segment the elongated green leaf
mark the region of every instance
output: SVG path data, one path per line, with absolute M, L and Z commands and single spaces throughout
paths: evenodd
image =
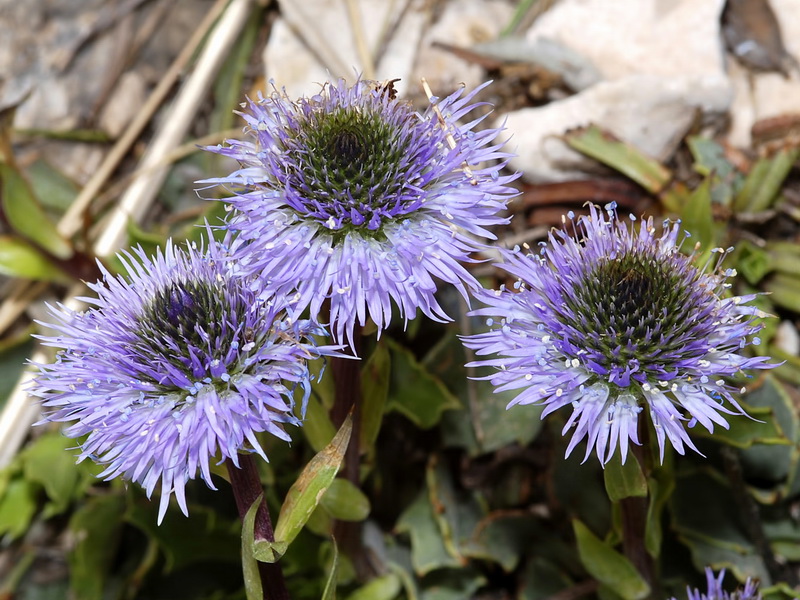
M 20 331 L 20 333 L 13 336 L 0 343 L 0 409 L 3 407 L 25 368 L 25 362 L 31 355 L 34 345 L 34 341 L 30 336 L 35 330 L 31 327 Z
M 320 502 L 323 496 L 333 481 L 342 463 L 352 432 L 352 420 L 349 416 L 328 446 L 312 458 L 288 492 L 280 512 L 275 532 L 276 541 L 290 544 L 300 531 Z
M 645 531 L 645 547 L 650 555 L 657 559 L 660 554 L 663 536 L 661 519 L 664 508 L 675 488 L 674 477 L 670 473 L 666 476 L 658 477 L 659 473 L 648 480 L 648 488 L 650 495 L 650 501 L 647 508 Z
M 69 277 L 52 263 L 38 250 L 17 236 L 3 235 L 0 238 L 0 274 L 9 276 L 41 281 L 50 281 L 69 282 Z
M 785 179 L 800 154 L 800 150 L 783 148 L 770 158 L 763 158 L 756 162 L 745 180 L 744 184 L 734 200 L 734 209 L 738 212 L 758 212 L 768 209 L 777 197 Z
M 591 575 L 601 583 L 609 587 L 625 600 L 641 600 L 649 594 L 650 588 L 628 559 L 596 537 L 584 524 L 577 520 L 573 520 L 573 528 L 577 542 L 579 555 L 584 566 Z
M 707 177 L 691 194 L 681 214 L 684 230 L 692 234 L 693 238 L 700 243 L 703 248 L 708 248 L 715 245 L 714 226 L 711 203 L 711 178 Z
M 43 206 L 63 212 L 67 210 L 77 196 L 79 191 L 78 186 L 70 179 L 43 160 L 37 160 L 27 170 L 35 196 Z
M 8 164 L 0 162 L 0 180 L 2 180 L 2 206 L 6 218 L 13 229 L 59 258 L 66 259 L 72 256 L 72 247 L 58 232 L 37 201 L 29 184 L 19 173 Z
M 379 433 L 388 397 L 390 378 L 391 361 L 388 348 L 385 343 L 379 342 L 374 351 L 362 369 L 362 377 L 361 382 L 362 394 L 360 448 L 362 453 L 368 452 L 372 449 Z
M 615 453 L 611 460 L 605 465 L 604 476 L 607 493 L 612 501 L 618 501 L 628 497 L 647 497 L 647 483 L 635 455 L 629 454 L 626 461 L 623 465 L 619 453 Z
M 338 557 L 339 559 L 338 548 L 335 539 L 332 539 L 332 546 L 333 552 L 330 570 L 323 593 L 321 600 L 336 600 L 336 591 L 338 564 Z
M 263 600 L 263 590 L 257 562 L 253 551 L 255 538 L 254 540 L 255 517 L 263 498 L 263 492 L 253 503 L 245 515 L 243 521 L 241 554 L 242 552 L 242 564 L 246 594 L 247 600 Z
M 565 141 L 574 149 L 593 158 L 625 175 L 652 193 L 657 194 L 663 190 L 672 178 L 671 172 L 655 160 L 645 155 L 635 147 L 612 136 L 595 125 L 571 131 L 564 136 Z

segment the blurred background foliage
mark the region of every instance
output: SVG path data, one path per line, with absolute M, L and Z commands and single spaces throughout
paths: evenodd
M 608 168 L 602 178 L 540 185 L 520 184 L 520 195 L 509 207 L 515 234 L 560 222 L 552 216 L 583 208 L 585 201 L 617 201 L 623 211 L 679 217 L 701 248 L 701 264 L 710 248 L 735 246 L 724 265 L 737 271 L 732 293 L 759 293 L 759 307 L 778 318 L 767 320 L 757 351 L 784 363 L 776 369 L 749 381 L 741 404 L 754 419 L 731 419 L 731 428 L 710 436 L 698 427 L 691 436 L 705 456 L 667 454 L 665 464 L 646 480 L 612 462 L 604 473 L 593 457 L 581 464 L 581 450 L 564 460 L 563 413 L 540 422 L 537 407 L 505 408 L 512 395 L 493 394 L 487 382 L 467 378 L 463 365 L 470 360 L 456 335 L 481 330 L 481 320 L 468 318 L 457 291 L 442 289 L 441 302 L 458 320 L 447 325 L 416 319 L 404 330 L 400 323 L 364 349 L 362 372 L 363 412 L 361 489 L 338 479 L 282 560 L 293 599 L 323 599 L 329 575 L 334 571 L 338 597 L 347 600 L 462 600 L 466 598 L 532 600 L 587 598 L 636 600 L 649 594 L 645 582 L 619 550 L 621 532 L 620 495 L 650 495 L 645 546 L 658 564 L 663 597 L 684 596 L 685 585 L 703 586 L 703 567 L 727 568 L 737 580 L 759 577 L 766 600 L 796 598 L 800 573 L 800 360 L 783 338 L 795 336 L 800 305 L 800 174 L 797 169 L 800 141 L 777 126 L 777 136 L 747 152 L 734 151 L 713 137 L 693 130 L 672 158 L 663 164 L 594 125 L 570 131 L 562 137 L 568 145 Z M 232 496 L 223 483 L 217 493 L 194 481 L 187 489 L 190 517 L 171 509 L 162 525 L 156 526 L 156 507 L 137 486 L 97 480 L 100 468 L 88 461 L 75 465 L 73 444 L 52 427 L 36 427 L 0 473 L 0 597 L 28 599 L 243 599 L 239 524 Z M 111 142 L 98 129 L 19 131 L 13 127 L 13 106 L 0 115 L 0 272 L 4 277 L 0 363 L 0 399 L 9 397 L 35 347 L 31 339 L 42 298 L 53 300 L 99 275 L 92 246 L 100 223 L 130 179 L 139 149 L 131 152 L 70 234 L 58 225 L 81 192 L 82 187 L 45 159 L 30 160 L 30 145 L 72 142 L 108 147 Z M 124 243 L 153 251 L 169 238 L 199 240 L 199 222 L 217 223 L 224 214 L 223 204 L 197 198 L 192 181 L 229 172 L 230 165 L 195 147 L 237 134 L 240 123 L 234 113 L 246 90 L 265 87 L 253 64 L 275 6 L 256 6 L 227 55 L 183 150 L 169 161 L 169 172 L 143 222 L 127 221 Z M 331 376 L 315 387 L 303 429 L 292 432 L 292 447 L 262 440 L 271 462 L 260 466 L 273 516 L 302 467 L 333 437 Z M 333 519 L 361 522 L 365 545 L 364 565 L 334 550 L 330 536 Z M 484 263 L 476 268 L 487 286 L 499 286 L 498 274 Z M 14 301 L 23 305 L 24 317 L 5 318 Z M 112 272 L 120 267 L 113 258 L 102 258 Z M 503 97 L 490 97 L 502 109 Z M 204 199 L 219 191 L 202 190 Z M 522 15 L 531 3 L 520 2 Z

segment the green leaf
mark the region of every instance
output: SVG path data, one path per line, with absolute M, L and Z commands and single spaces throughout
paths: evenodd
M 439 422 L 443 411 L 460 408 L 460 403 L 439 379 L 430 374 L 416 359 L 411 352 L 387 338 L 387 342 L 391 353 L 391 382 L 387 410 L 396 410 L 405 416 L 422 429 L 429 429 Z
M 361 412 L 361 429 L 359 446 L 362 454 L 370 452 L 374 445 L 380 430 L 388 398 L 391 369 L 391 361 L 389 351 L 385 343 L 378 342 L 372 354 L 362 369 L 361 380 L 362 401 Z
M 605 487 L 610 499 L 615 502 L 630 497 L 647 497 L 647 483 L 641 469 L 636 456 L 631 453 L 628 454 L 626 461 L 623 465 L 618 451 L 605 466 L 604 475 Z
M 741 240 L 737 245 L 735 255 L 733 258 L 737 271 L 742 274 L 746 281 L 752 285 L 758 284 L 775 266 L 773 257 L 764 249 L 758 247 L 747 240 Z
M 800 276 L 800 244 L 790 242 L 778 241 L 767 243 L 764 249 L 760 248 L 751 251 L 755 252 L 759 251 L 764 254 L 768 270 L 772 270 L 785 275 L 793 276 L 795 279 Z M 748 241 L 744 247 L 749 250 L 752 245 Z M 742 246 L 742 241 L 736 247 Z
M 336 429 L 331 420 L 328 412 L 325 408 L 314 395 L 309 397 L 306 409 L 306 415 L 304 420 L 302 429 L 304 434 L 310 445 L 315 452 L 319 452 L 332 440 L 336 433 Z
M 255 518 L 263 498 L 263 493 L 256 498 L 247 511 L 243 520 L 241 540 L 241 552 L 243 573 L 247 600 L 263 600 L 263 590 L 258 566 L 254 551 L 254 547 L 255 537 L 254 533 L 255 523 Z
M 48 433 L 38 438 L 22 452 L 23 466 L 26 479 L 41 484 L 52 504 L 49 509 L 45 511 L 45 518 L 64 512 L 73 498 L 79 482 L 79 472 L 75 462 L 74 449 L 75 442 L 58 433 Z
M 738 401 L 749 417 L 745 416 L 734 416 L 729 419 L 729 429 L 715 428 L 714 432 L 710 433 L 702 427 L 696 427 L 693 431 L 693 435 L 714 440 L 741 449 L 749 448 L 755 444 L 776 445 L 786 446 L 790 443 L 775 420 L 772 409 L 765 407 L 752 407 L 743 401 Z M 783 453 L 785 450 L 776 450 L 777 453 Z
M 276 541 L 291 543 L 307 521 L 332 483 L 342 463 L 352 432 L 352 420 L 349 415 L 328 446 L 312 458 L 288 492 L 280 512 L 275 532 Z
M 526 566 L 522 574 L 522 586 L 519 596 L 519 600 L 547 600 L 573 584 L 569 577 L 548 560 L 536 555 Z
M 521 558 L 525 556 L 529 547 L 531 539 L 543 540 L 544 533 L 533 517 L 529 514 L 522 515 L 508 514 L 503 511 L 498 511 L 483 519 L 475 529 L 474 533 L 463 547 L 462 552 L 465 556 L 494 562 L 498 564 L 508 573 L 514 571 L 518 565 Z
M 72 596 L 84 600 L 100 600 L 103 596 L 104 584 L 115 556 L 115 550 L 121 534 L 125 504 L 124 497 L 115 494 L 92 498 L 74 514 L 70 520 L 69 527 L 77 543 L 69 555 L 70 573 L 70 587 Z
M 433 510 L 434 519 L 438 526 L 446 549 L 455 558 L 464 565 L 466 554 L 471 548 L 470 543 L 479 524 L 484 515 L 484 510 L 472 493 L 467 492 L 459 493 L 453 482 L 452 475 L 438 454 L 430 457 L 426 471 L 426 479 L 430 503 Z
M 12 277 L 17 277 L 39 281 L 51 281 L 65 283 L 71 281 L 69 277 L 57 267 L 38 250 L 20 238 L 12 235 L 0 235 L 0 274 Z
M 467 598 L 473 598 L 478 589 L 486 584 L 486 578 L 481 574 L 470 568 L 446 569 L 430 574 L 423 582 L 423 589 L 420 595 L 420 600 L 463 600 Z
M 645 546 L 648 553 L 655 558 L 660 557 L 663 534 L 662 529 L 662 516 L 664 508 L 675 488 L 674 478 L 670 472 L 660 477 L 663 471 L 663 466 L 662 470 L 656 471 L 655 475 L 648 480 L 648 487 L 650 495 L 650 501 L 647 508 L 645 531 Z
M 619 140 L 609 133 L 594 125 L 588 127 L 575 129 L 565 134 L 564 138 L 567 144 L 576 150 L 618 171 L 631 179 L 653 194 L 659 194 L 673 178 L 671 172 L 655 160 L 645 155 L 633 145 Z
M 582 564 L 593 577 L 603 584 L 611 588 L 625 600 L 640 600 L 646 597 L 650 592 L 650 587 L 627 558 L 622 555 L 599 539 L 582 523 L 578 519 L 573 519 L 573 527 Z
M 771 207 L 778 195 L 788 174 L 800 154 L 800 150 L 793 148 L 781 148 L 772 158 L 762 158 L 757 161 L 746 178 L 744 184 L 734 200 L 734 211 L 739 212 L 749 212 L 754 213 L 766 210 Z
M 368 498 L 361 490 L 348 480 L 336 477 L 322 497 L 321 504 L 331 517 L 343 521 L 364 521 L 370 513 L 370 503 Z
M 330 571 L 326 583 L 321 600 L 336 600 L 337 575 L 339 558 L 338 547 L 334 538 L 332 541 L 332 555 Z
M 736 171 L 734 165 L 726 158 L 724 148 L 715 141 L 706 137 L 698 136 L 692 136 L 687 139 L 688 145 L 695 162 L 693 166 L 696 172 L 705 177 L 715 174 L 722 179 L 727 179 L 735 175 Z
M 393 573 L 376 578 L 347 596 L 347 600 L 392 600 L 397 597 L 402 588 L 399 577 Z
M 690 195 L 681 213 L 682 225 L 684 230 L 692 234 L 693 238 L 700 242 L 702 248 L 709 248 L 716 245 L 715 241 L 714 226 L 711 203 L 711 178 L 707 177 Z
M 462 562 L 453 557 L 446 548 L 431 505 L 427 490 L 422 490 L 414 501 L 401 515 L 395 527 L 396 532 L 406 533 L 410 536 L 412 549 L 411 560 L 415 572 L 421 577 L 443 567 L 457 567 L 462 566 Z
M 796 312 L 800 312 L 800 277 L 783 273 L 777 273 L 768 278 L 764 283 L 764 290 L 770 294 L 770 300 L 776 305 Z
M 15 477 L 8 482 L 0 498 L 0 535 L 7 534 L 12 540 L 25 533 L 37 509 L 37 489 L 35 485 L 24 479 Z
M 730 487 L 720 474 L 707 467 L 679 475 L 676 479 L 676 488 L 670 499 L 673 522 L 672 527 L 680 540 L 690 549 L 693 563 L 700 572 L 706 565 L 718 570 L 724 567 L 731 569 L 738 579 L 743 579 L 746 574 L 765 578 L 769 577 L 762 560 L 750 540 L 741 522 Z
M 68 209 L 79 193 L 79 188 L 72 180 L 46 162 L 40 159 L 33 163 L 27 170 L 34 196 L 38 199 L 44 207 L 56 210 L 63 213 Z
M 142 497 L 139 501 L 131 504 L 125 516 L 127 521 L 146 534 L 148 538 L 156 542 L 164 555 L 165 568 L 166 572 L 174 572 L 194 563 L 208 561 L 219 563 L 240 563 L 241 530 L 238 521 L 221 517 L 215 510 L 201 506 L 190 506 L 188 518 L 175 511 L 168 511 L 161 525 L 157 524 L 158 503 L 145 500 L 141 491 L 134 489 L 134 493 Z
M 35 343 L 30 334 L 35 332 L 33 327 L 23 329 L 18 335 L 12 336 L 0 343 L 0 409 L 4 406 L 9 396 L 14 389 L 26 366 L 25 361 L 30 357 Z
M 147 256 L 154 256 L 159 249 L 164 249 L 166 245 L 167 235 L 160 233 L 147 231 L 140 227 L 133 219 L 129 219 L 126 224 L 126 229 L 128 236 L 128 244 L 132 247 L 141 247 Z
M 14 230 L 60 259 L 69 259 L 73 253 L 71 245 L 58 232 L 55 226 L 49 219 L 37 201 L 29 184 L 19 173 L 8 164 L 0 162 L 0 181 L 2 182 L 1 197 L 3 211 L 9 224 Z

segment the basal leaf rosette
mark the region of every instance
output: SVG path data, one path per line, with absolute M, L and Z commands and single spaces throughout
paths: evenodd
M 726 252 L 717 248 L 711 265 L 697 266 L 695 254 L 686 256 L 679 249 L 686 240 L 679 223 L 666 222 L 659 231 L 651 218 L 639 224 L 620 219 L 613 203 L 604 210 L 590 205 L 590 214 L 576 220 L 571 214 L 565 230 L 553 230 L 538 254 L 505 251 L 503 269 L 517 279 L 513 290 L 484 291 L 477 296 L 486 306 L 471 313 L 486 317 L 491 330 L 462 338 L 479 359 L 467 366 L 493 368 L 488 378 L 498 391 L 519 390 L 511 405 L 543 405 L 542 418 L 564 406 L 573 408 L 562 433 L 572 432 L 567 454 L 584 438 L 588 439 L 585 460 L 594 449 L 603 464 L 609 461 L 618 446 L 624 462 L 631 442 L 639 444 L 639 414 L 647 409 L 663 459 L 666 439 L 681 455 L 686 447 L 696 450 L 685 428 L 698 423 L 711 432 L 715 425 L 728 428 L 727 416 L 745 414 L 734 395 L 742 392 L 729 379 L 744 370 L 771 368 L 766 357 L 749 358 L 741 352 L 750 344 L 758 344 L 759 317 L 767 316 L 748 304 L 755 296 L 729 296 L 727 279 L 736 273 L 719 269 L 719 262 Z
M 397 99 L 391 86 L 360 80 L 350 87 L 343 80 L 324 85 L 318 95 L 293 101 L 280 92 L 248 102 L 242 114 L 248 125 L 249 140 L 233 140 L 208 150 L 236 159 L 242 167 L 229 176 L 205 181 L 223 185 L 235 194 L 225 199 L 233 208 L 228 226 L 238 234 L 237 258 L 243 271 L 260 276 L 270 288 L 293 294 L 299 310 L 309 307 L 313 318 L 329 303 L 331 328 L 337 339 L 352 341 L 354 327 L 371 318 L 381 331 L 390 324 L 394 305 L 403 319 L 413 319 L 418 309 L 433 320 L 449 319 L 434 296 L 439 280 L 456 286 L 464 296 L 477 282 L 461 263 L 495 237 L 489 229 L 508 220 L 499 214 L 515 190 L 508 185 L 516 177 L 498 174 L 507 156 L 496 142 L 499 129 L 474 130 L 483 117 L 461 125 L 459 120 L 480 105 L 472 100 L 481 87 L 465 95 L 463 88 L 418 114 L 408 102 Z
M 84 299 L 91 307 L 84 312 L 75 312 L 64 306 L 50 307 L 50 323 L 41 323 L 57 333 L 40 337 L 44 344 L 59 348 L 54 364 L 43 364 L 30 392 L 42 399 L 46 421 L 66 423 L 64 434 L 80 440 L 79 462 L 88 458 L 106 467 L 100 477 L 111 479 L 119 476 L 141 484 L 149 497 L 160 483 L 159 523 L 164 517 L 172 493 L 186 515 L 185 484 L 198 475 L 214 490 L 209 461 L 229 459 L 238 467 L 238 451 L 254 452 L 267 459 L 256 435 L 263 431 L 290 442 L 285 426 L 301 424 L 294 412 L 296 388 L 302 400 L 301 415 L 310 391 L 309 360 L 336 352 L 332 346 L 315 346 L 310 336 L 322 332 L 313 322 L 291 320 L 279 296 L 269 297 L 250 281 L 230 275 L 228 248 L 213 242 L 203 251 L 191 246 L 184 251 L 170 243 L 150 259 L 141 249 L 118 255 L 129 276 L 114 276 L 103 268 L 103 279 L 89 286 L 98 296 Z

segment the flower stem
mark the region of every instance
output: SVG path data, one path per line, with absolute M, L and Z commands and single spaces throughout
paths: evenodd
M 656 574 L 654 560 L 647 550 L 645 540 L 645 535 L 647 520 L 648 501 L 653 500 L 649 497 L 631 497 L 620 499 L 620 505 L 622 517 L 623 550 L 625 555 L 630 561 L 650 587 L 649 599 L 661 598 L 660 587 Z M 639 419 L 638 430 L 641 445 L 632 445 L 632 452 L 646 479 L 649 475 L 653 464 L 646 450 L 650 449 L 648 423 L 646 419 Z
M 349 444 L 345 454 L 343 467 L 339 475 L 356 486 L 360 487 L 360 441 L 361 419 L 361 362 L 353 359 L 333 357 L 330 361 L 334 379 L 335 396 L 334 403 L 330 413 L 333 424 L 338 429 L 348 414 L 352 414 L 352 432 Z M 365 580 L 375 575 L 362 542 L 362 526 L 361 522 L 335 521 L 333 529 L 333 534 L 343 552 L 350 557 L 359 579 Z M 359 355 L 362 345 L 362 332 L 358 330 L 354 334 L 353 353 Z
M 264 493 L 257 467 L 252 454 L 238 454 L 240 468 L 236 468 L 230 459 L 226 461 L 226 465 L 233 490 L 239 515 L 243 522 L 247 512 L 259 496 Z M 264 600 L 290 600 L 280 563 L 267 563 L 258 561 L 258 567 L 262 585 Z M 275 542 L 273 529 L 268 509 L 263 497 L 256 516 L 254 526 L 254 539 Z

